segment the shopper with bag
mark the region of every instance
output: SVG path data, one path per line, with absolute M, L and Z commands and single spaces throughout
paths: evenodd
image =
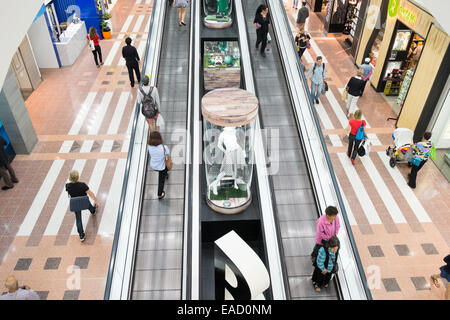
M 145 117 L 149 127 L 150 132 L 157 130 L 158 132 L 158 122 L 161 122 L 162 118 L 160 115 L 160 102 L 159 95 L 158 91 L 156 87 L 150 86 L 150 75 L 145 75 L 142 81 L 142 85 L 138 91 L 138 103 L 141 104 L 141 112 Z
M 255 17 L 253 22 L 256 29 L 257 39 L 255 47 L 258 49 L 260 42 L 261 44 L 260 54 L 264 57 L 266 56 L 265 51 L 266 47 L 270 23 L 270 17 L 267 6 L 262 4 L 258 8 L 256 12 Z
M 95 27 L 90 27 L 89 32 L 89 33 L 86 37 L 87 39 L 87 43 L 94 56 L 95 63 L 96 63 L 98 69 L 101 65 L 103 65 L 101 48 L 99 44 L 100 37 L 99 36 Z M 100 65 L 98 61 L 98 60 L 99 57 L 100 63 Z M 97 57 L 98 54 L 98 58 Z
M 337 236 L 332 236 L 329 240 L 326 245 L 320 247 L 314 267 L 315 267 L 312 277 L 313 286 L 317 292 L 321 292 L 321 287 L 327 288 L 331 279 L 332 275 L 338 271 L 337 262 L 338 255 L 338 251 L 340 247 L 340 242 Z
M 321 56 L 317 56 L 316 61 L 314 64 L 309 70 L 306 76 L 306 80 L 307 79 L 312 75 L 311 80 L 311 95 L 316 104 L 320 104 L 318 99 L 323 90 L 323 88 L 325 84 L 326 70 L 325 65 L 322 61 L 322 57 Z
M 163 199 L 165 196 L 164 188 L 165 180 L 168 179 L 168 171 L 172 169 L 172 163 L 170 155 L 170 151 L 168 147 L 164 144 L 161 135 L 158 131 L 154 131 L 150 133 L 148 141 L 148 150 L 150 158 L 150 167 L 154 170 L 159 172 L 158 181 L 158 199 Z
M 325 245 L 330 238 L 337 235 L 339 231 L 340 227 L 340 222 L 338 216 L 338 211 L 336 207 L 332 206 L 328 206 L 325 211 L 325 215 L 322 215 L 316 222 L 316 228 L 315 245 L 311 254 L 311 257 L 313 264 L 316 259 L 319 250 L 321 246 Z
M 99 208 L 99 204 L 97 199 L 94 194 L 85 183 L 79 181 L 79 172 L 75 170 L 71 170 L 69 177 L 70 182 L 66 184 L 65 188 L 68 193 L 70 197 L 70 211 L 75 213 L 77 229 L 80 237 L 80 241 L 83 242 L 85 239 L 85 234 L 83 228 L 81 212 L 83 210 L 89 210 L 93 216 Z M 94 200 L 95 206 L 92 205 L 88 197 L 90 197 Z
M 310 48 L 310 39 L 311 39 L 310 35 L 306 32 L 305 32 L 303 27 L 299 28 L 299 31 L 295 38 L 295 41 L 297 49 L 298 54 L 300 59 L 307 48 Z
M 350 118 L 350 116 L 354 113 L 357 108 L 356 103 L 359 97 L 361 96 L 363 88 L 364 88 L 365 84 L 361 77 L 364 73 L 365 72 L 361 69 L 360 68 L 357 72 L 356 76 L 352 77 L 348 82 L 346 86 L 345 91 L 347 91 L 347 117 Z
M 178 8 L 179 20 L 178 24 L 179 24 L 180 27 L 181 25 L 186 26 L 186 23 L 184 22 L 185 14 L 186 14 L 187 0 L 175 0 L 175 7 Z
M 431 154 L 433 149 L 433 145 L 430 140 L 431 136 L 431 132 L 425 132 L 423 137 L 423 141 L 416 143 L 411 146 L 412 150 L 412 156 L 411 163 L 413 164 L 411 170 L 410 174 L 407 175 L 409 179 L 408 184 L 411 188 L 416 188 L 416 182 L 417 174 L 427 161 Z
M 362 140 L 367 139 L 364 130 L 366 123 L 364 120 L 361 120 L 362 116 L 361 110 L 357 109 L 354 114 L 354 119 L 350 120 L 348 126 L 346 130 L 350 129 L 349 138 L 349 142 L 348 146 L 347 155 L 350 158 L 353 165 L 355 164 L 355 159 L 360 145 Z

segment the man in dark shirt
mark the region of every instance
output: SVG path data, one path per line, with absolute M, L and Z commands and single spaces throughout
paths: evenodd
M 126 46 L 122 48 L 122 55 L 123 57 L 126 61 L 126 65 L 128 69 L 129 76 L 130 82 L 131 87 L 134 87 L 134 82 L 135 84 L 133 72 L 133 69 L 136 74 L 136 76 L 138 83 L 140 82 L 140 78 L 139 63 L 140 59 L 137 51 L 135 47 L 131 45 L 132 39 L 129 37 L 125 38 Z
M 299 9 L 296 22 L 298 28 L 304 28 L 306 20 L 309 16 L 309 11 L 307 7 L 306 6 L 306 1 L 302 1 L 302 8 Z
M 6 185 L 2 187 L 2 190 L 6 190 L 10 189 L 14 187 L 13 182 L 18 183 L 19 182 L 11 165 L 9 164 L 7 155 L 4 149 L 7 143 L 5 139 L 4 138 L 0 136 L 0 180 L 2 177 Z

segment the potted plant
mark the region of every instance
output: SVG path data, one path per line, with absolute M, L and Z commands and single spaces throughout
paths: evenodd
M 112 25 L 110 20 L 111 16 L 111 14 L 109 13 L 104 13 L 102 16 L 102 20 L 106 22 L 108 25 L 110 29 L 111 31 L 112 29 Z
M 101 25 L 102 33 L 104 39 L 110 39 L 111 37 L 111 30 L 107 22 L 105 21 L 101 21 Z

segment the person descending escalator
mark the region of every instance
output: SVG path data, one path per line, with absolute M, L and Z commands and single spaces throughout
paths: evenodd
M 320 247 L 317 258 L 314 265 L 315 268 L 312 277 L 312 282 L 314 287 L 317 292 L 321 292 L 321 287 L 327 288 L 332 277 L 332 274 L 334 274 L 338 271 L 337 264 L 338 252 L 340 245 L 339 239 L 335 235 L 329 239 L 326 245 Z
M 267 39 L 269 30 L 270 22 L 270 17 L 267 5 L 262 4 L 257 9 L 253 23 L 254 23 L 256 29 L 257 39 L 255 48 L 258 48 L 261 42 L 261 47 L 260 52 L 263 57 L 266 57 L 265 51 L 267 44 Z

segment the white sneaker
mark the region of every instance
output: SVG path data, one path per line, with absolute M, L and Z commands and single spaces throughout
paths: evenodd
M 80 238 L 80 241 L 83 242 L 85 241 L 86 235 L 83 236 L 85 237 Z

